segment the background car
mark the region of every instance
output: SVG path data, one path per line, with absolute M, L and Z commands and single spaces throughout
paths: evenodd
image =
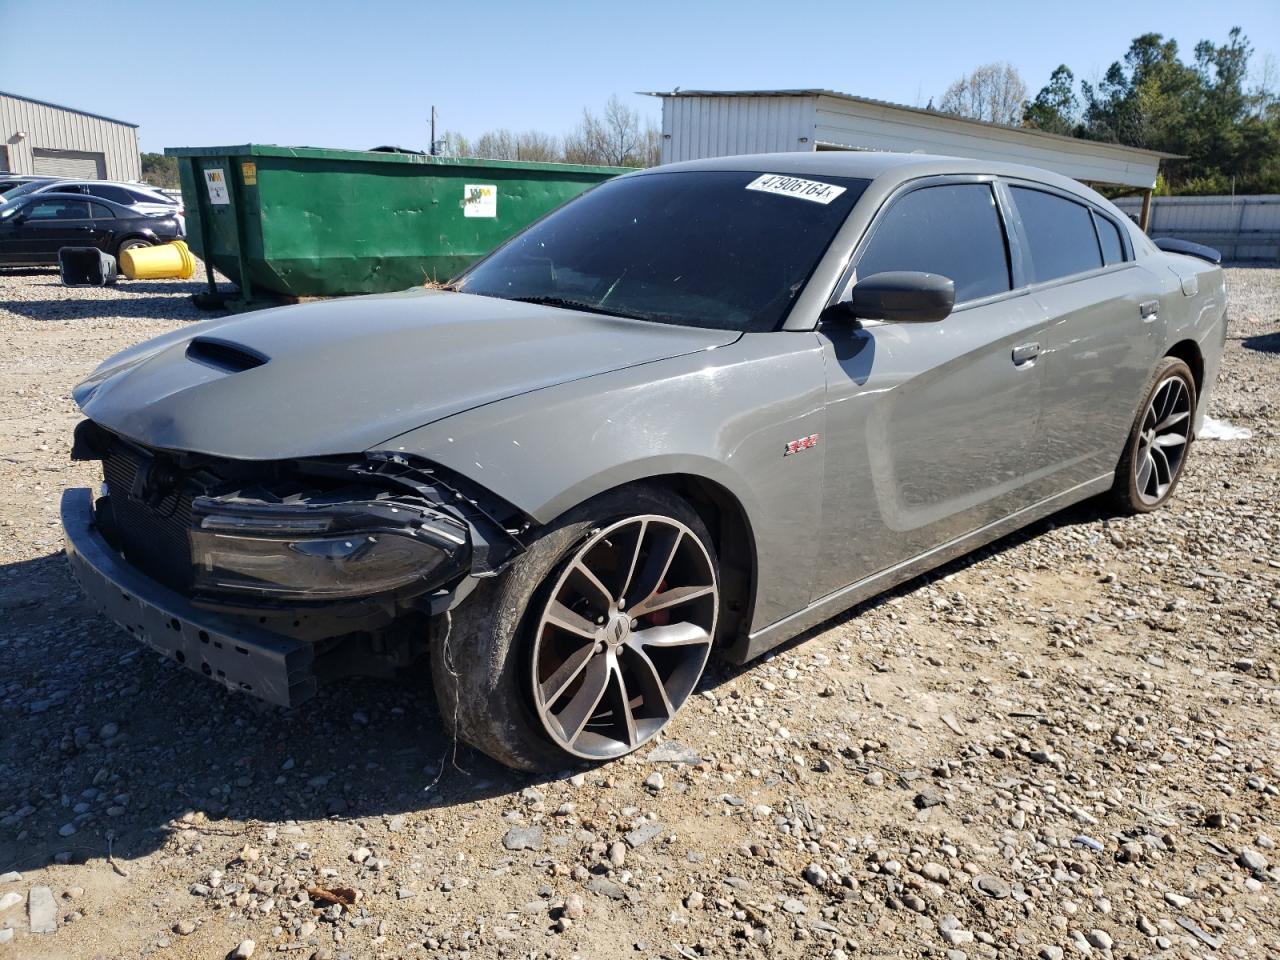
M 177 216 L 185 236 L 185 213 L 181 202 L 170 197 L 156 189 L 140 184 L 98 180 L 79 180 L 63 178 L 34 179 L 4 194 L 6 200 L 52 192 L 80 194 L 106 200 L 129 207 L 138 213 Z
M 92 246 L 117 257 L 126 250 L 184 238 L 185 231 L 177 214 L 146 214 L 121 204 L 77 194 L 47 192 L 5 200 L 0 206 L 0 265 L 57 265 L 59 249 L 66 246 Z
M 100 609 L 158 650 L 233 689 L 291 705 L 336 671 L 385 671 L 427 652 L 443 720 L 465 741 L 515 768 L 547 770 L 625 755 L 654 738 L 696 689 L 712 648 L 742 663 L 869 597 L 1088 497 L 1106 494 L 1126 513 L 1155 510 L 1174 493 L 1216 376 L 1225 334 L 1226 290 L 1218 264 L 1160 250 L 1101 195 L 1065 177 L 1019 165 L 920 155 L 820 152 L 722 158 L 662 166 L 607 181 L 524 230 L 447 286 L 231 316 L 173 332 L 110 358 L 73 392 L 83 414 L 71 456 L 102 461 L 106 496 L 68 490 L 62 512 L 72 570 Z
M 51 182 L 51 178 L 11 174 L 2 174 L 0 178 L 0 197 L 7 199 L 12 192 L 31 184 L 42 184 Z

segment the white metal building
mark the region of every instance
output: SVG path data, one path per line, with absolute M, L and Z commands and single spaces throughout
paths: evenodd
M 999 125 L 820 89 L 752 91 L 679 91 L 649 94 L 662 98 L 662 163 L 750 153 L 828 150 L 872 150 L 926 153 L 1023 163 L 1047 169 L 1086 183 L 1128 186 L 1145 192 L 1144 222 L 1161 159 L 1171 154 L 1057 135 L 1037 130 Z
M 137 125 L 60 105 L 0 91 L 0 172 L 126 181 L 139 180 L 141 175 Z

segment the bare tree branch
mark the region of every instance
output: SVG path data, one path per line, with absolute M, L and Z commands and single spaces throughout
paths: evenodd
M 942 112 L 977 120 L 1015 126 L 1021 124 L 1027 89 L 1018 72 L 1011 64 L 1005 62 L 984 65 L 954 82 L 943 95 L 938 108 Z

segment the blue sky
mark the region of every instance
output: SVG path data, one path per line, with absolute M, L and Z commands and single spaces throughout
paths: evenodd
M 362 148 L 388 143 L 425 148 L 430 105 L 437 104 L 441 127 L 473 136 L 496 126 L 562 133 L 575 125 L 584 105 L 599 106 L 614 92 L 657 121 L 659 102 L 632 94 L 643 90 L 820 87 L 921 106 L 961 74 L 993 59 L 1013 62 L 1033 94 L 1062 61 L 1082 79 L 1097 79 L 1139 33 L 1156 31 L 1176 39 L 1187 60 L 1202 37 L 1222 43 L 1231 25 L 1242 26 L 1255 47 L 1255 67 L 1267 53 L 1280 61 L 1280 3 L 1276 0 L 1023 2 L 764 2 L 708 3 L 657 0 L 625 5 L 596 2 L 404 2 L 311 0 L 213 0 L 151 4 L 0 0 L 0 89 L 140 123 L 143 149 L 251 142 Z

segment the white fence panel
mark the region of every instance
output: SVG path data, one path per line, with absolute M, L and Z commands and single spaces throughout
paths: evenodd
M 1176 237 L 1208 245 L 1219 250 L 1225 260 L 1239 261 L 1248 260 L 1280 261 L 1280 194 L 1250 196 L 1156 197 L 1153 201 L 1149 232 L 1152 237 Z M 1120 210 L 1137 219 L 1141 208 L 1141 197 L 1125 197 L 1115 201 Z

